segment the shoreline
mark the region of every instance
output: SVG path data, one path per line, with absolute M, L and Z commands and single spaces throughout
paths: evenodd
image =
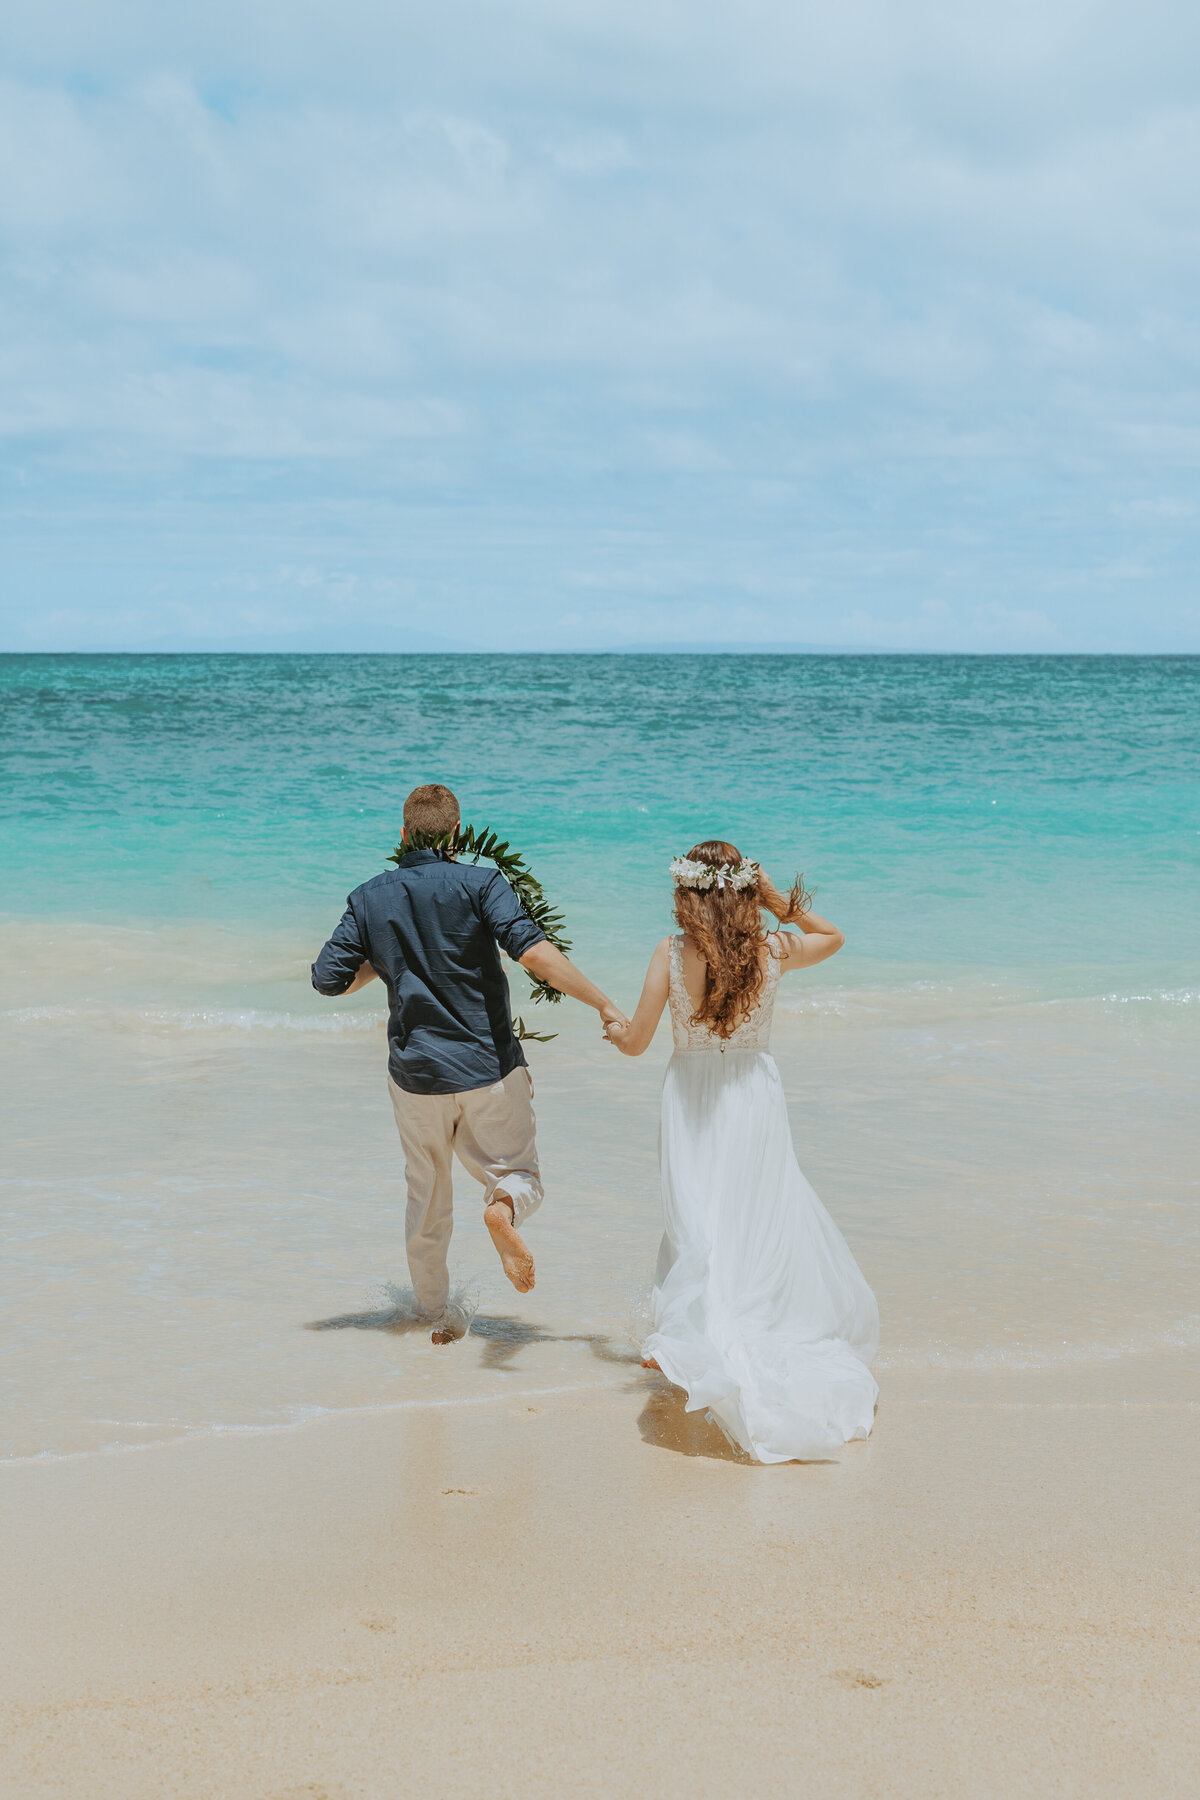
M 393 1399 L 370 1399 L 338 1405 L 308 1405 L 304 1416 L 278 1420 L 182 1425 L 170 1436 L 65 1449 L 44 1449 L 0 1457 L 0 1470 L 150 1452 L 208 1440 L 241 1439 L 300 1432 L 332 1420 L 502 1405 L 526 1399 L 551 1399 L 559 1395 L 613 1392 L 640 1367 L 640 1354 L 631 1338 L 626 1349 L 610 1351 L 605 1360 L 621 1371 L 610 1378 L 583 1382 L 542 1382 L 532 1386 L 518 1385 L 488 1392 L 416 1393 Z M 1053 1361 L 981 1360 L 969 1361 L 891 1360 L 883 1350 L 870 1366 L 880 1384 L 941 1383 L 1066 1379 L 1075 1384 L 1110 1380 L 1116 1370 L 1156 1369 L 1192 1355 L 1200 1365 L 1200 1336 L 1182 1335 L 1147 1345 L 1109 1347 L 1079 1346 Z M 448 1374 L 470 1378 L 470 1371 L 454 1366 L 463 1359 L 460 1346 L 447 1346 L 436 1353 L 446 1358 Z M 109 1422 L 129 1431 L 149 1428 L 143 1420 Z M 1114 1404 L 1111 1400 L 1088 1402 L 1074 1399 L 1061 1403 L 1073 1407 Z M 969 1404 L 943 1396 L 941 1404 Z M 1129 1401 L 1122 1404 L 1155 1405 L 1157 1401 Z M 1060 1403 L 1014 1401 L 1012 1405 Z M 1200 1390 L 1194 1404 L 1200 1407 Z
M 1186 1797 L 1200 1748 L 1193 1698 L 1200 1671 L 1194 1604 L 1200 1452 L 1198 1359 L 1167 1353 L 1088 1371 L 884 1375 L 875 1433 L 826 1463 L 752 1466 L 657 1380 L 638 1371 L 585 1393 L 497 1395 L 500 1405 L 417 1404 L 327 1414 L 298 1427 L 215 1434 L 144 1446 L 157 1456 L 83 1455 L 0 1466 L 5 1730 L 0 1775 L 19 1800 L 169 1800 L 386 1800 L 430 1786 L 445 1794 L 717 1796 L 763 1781 L 794 1793 L 797 1768 L 823 1800 L 1000 1800 L 1000 1796 Z
M 442 1396 L 414 1395 L 392 1400 L 372 1400 L 338 1406 L 312 1407 L 306 1417 L 276 1421 L 182 1426 L 173 1436 L 63 1450 L 44 1450 L 0 1457 L 0 1470 L 168 1450 L 184 1444 L 300 1432 L 334 1420 L 452 1409 L 500 1406 L 527 1399 L 547 1399 L 562 1395 L 618 1391 L 624 1377 L 618 1375 L 605 1381 L 555 1383 L 483 1393 L 461 1393 Z M 1143 1364 L 1161 1363 L 1200 1351 L 1200 1339 L 1182 1338 L 1147 1346 L 1115 1347 L 1102 1354 L 1087 1346 L 1054 1362 L 976 1362 L 944 1363 L 888 1360 L 883 1352 L 870 1366 L 882 1389 L 889 1382 L 962 1382 L 1032 1378 L 1051 1381 L 1058 1375 L 1078 1382 Z M 1075 1410 L 1119 1404 L 1113 1400 L 1085 1401 L 1075 1399 L 1060 1402 L 1010 1401 L 1008 1405 L 1068 1406 Z M 1124 1400 L 1119 1405 L 1200 1405 L 1200 1385 L 1194 1401 Z M 631 1347 L 627 1356 L 612 1359 L 627 1362 L 629 1375 L 640 1368 L 640 1355 Z M 964 1405 L 976 1403 L 942 1396 L 936 1403 Z M 139 1421 L 125 1421 L 124 1429 L 144 1429 Z M 455 1346 L 447 1346 L 446 1356 L 454 1355 Z
M 617 1386 L 616 1382 L 561 1384 L 538 1388 L 523 1388 L 499 1393 L 449 1396 L 444 1398 L 413 1397 L 394 1401 L 376 1401 L 316 1410 L 311 1417 L 273 1423 L 212 1425 L 181 1430 L 176 1436 L 151 1440 L 141 1443 L 117 1444 L 64 1451 L 44 1451 L 0 1459 L 0 1469 L 167 1450 L 180 1445 L 232 1437 L 252 1437 L 302 1431 L 332 1419 L 403 1413 L 421 1409 L 435 1410 L 508 1403 L 516 1399 L 550 1397 L 562 1394 L 598 1391 Z

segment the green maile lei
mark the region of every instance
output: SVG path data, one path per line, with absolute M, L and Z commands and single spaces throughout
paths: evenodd
M 551 943 L 564 954 L 570 953 L 571 943 L 563 934 L 564 915 L 547 900 L 541 884 L 531 872 L 523 857 L 491 830 L 461 824 L 456 832 L 441 834 L 413 831 L 393 851 L 386 860 L 398 865 L 406 854 L 418 850 L 431 850 L 449 860 L 468 859 L 477 864 L 484 859 L 491 861 L 513 889 L 522 906 Z M 531 976 L 533 1001 L 557 1004 L 563 998 L 558 991 Z M 519 1015 L 514 1021 L 515 1036 L 521 1041 L 548 1042 L 558 1035 L 540 1033 L 530 1030 Z

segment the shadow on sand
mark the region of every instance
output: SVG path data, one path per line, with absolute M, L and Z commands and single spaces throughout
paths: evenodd
M 732 1444 L 721 1429 L 706 1413 L 685 1411 L 683 1391 L 671 1385 L 660 1375 L 656 1375 L 637 1423 L 640 1436 L 645 1443 L 683 1455 L 730 1462 L 750 1467 L 761 1467 L 755 1459 Z
M 471 1301 L 462 1290 L 451 1297 L 451 1307 L 462 1311 L 466 1336 L 482 1341 L 482 1367 L 492 1370 L 510 1370 L 523 1347 L 539 1344 L 585 1344 L 598 1361 L 627 1370 L 634 1378 L 624 1392 L 645 1394 L 645 1404 L 636 1424 L 643 1442 L 675 1453 L 759 1467 L 755 1459 L 734 1446 L 707 1414 L 685 1412 L 683 1393 L 659 1374 L 643 1372 L 639 1351 L 602 1333 L 554 1333 L 517 1316 L 474 1313 Z M 338 1315 L 306 1323 L 305 1329 L 314 1331 L 359 1330 L 399 1335 L 429 1331 L 429 1320 L 418 1312 L 411 1290 L 394 1286 L 388 1289 L 390 1303 L 371 1310 Z
M 640 1355 L 634 1348 L 617 1344 L 608 1334 L 557 1334 L 515 1316 L 476 1313 L 456 1295 L 450 1306 L 462 1310 L 466 1324 L 464 1335 L 483 1341 L 482 1367 L 493 1370 L 511 1369 L 519 1353 L 526 1345 L 579 1343 L 588 1345 L 593 1356 L 601 1362 L 631 1369 L 640 1368 Z M 390 1290 L 393 1304 L 374 1310 L 340 1315 L 307 1323 L 305 1329 L 316 1331 L 341 1330 L 374 1330 L 396 1335 L 429 1330 L 429 1321 L 418 1313 L 410 1290 L 397 1288 Z

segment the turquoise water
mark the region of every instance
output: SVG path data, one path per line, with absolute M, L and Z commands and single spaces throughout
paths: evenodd
M 332 1003 L 312 994 L 307 967 L 353 886 L 384 866 L 411 785 L 445 779 L 471 819 L 511 836 L 564 910 L 580 964 L 631 1006 L 651 944 L 671 926 L 666 863 L 701 836 L 726 834 L 783 880 L 802 867 L 849 941 L 842 956 L 785 986 L 775 1038 L 801 1161 L 847 1235 L 882 1303 L 882 1365 L 1029 1366 L 1200 1344 L 1200 1212 L 1192 1125 L 1200 1090 L 1200 658 L 43 656 L 0 658 L 0 1086 L 6 1105 L 5 1455 L 115 1447 L 203 1429 L 289 1424 L 331 1407 L 415 1403 L 625 1378 L 658 1237 L 654 1108 L 667 1042 L 630 1064 L 599 1044 L 591 1016 L 567 1003 L 538 1017 L 561 1035 L 533 1053 L 548 1201 L 535 1223 L 540 1285 L 526 1300 L 501 1288 L 465 1182 L 454 1272 L 480 1301 L 476 1334 L 447 1358 L 404 1329 L 401 1172 L 383 1085 L 384 1048 L 377 990 Z
M 1200 844 L 1200 658 L 95 656 L 0 658 L 3 723 L 2 909 L 18 916 L 271 921 L 321 929 L 347 888 L 380 868 L 396 837 L 403 794 L 418 781 L 443 778 L 460 794 L 466 817 L 497 824 L 522 848 L 601 957 L 623 960 L 628 944 L 664 928 L 664 863 L 698 837 L 723 832 L 785 874 L 802 864 L 854 940 L 856 956 L 889 963 L 1156 964 L 1195 958 Z

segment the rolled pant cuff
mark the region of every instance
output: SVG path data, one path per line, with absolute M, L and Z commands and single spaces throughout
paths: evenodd
M 485 1192 L 484 1207 L 488 1206 L 498 1192 L 505 1194 L 512 1201 L 514 1216 L 514 1226 L 518 1226 L 540 1207 L 543 1197 L 540 1183 L 528 1177 L 509 1173 L 498 1176 Z

